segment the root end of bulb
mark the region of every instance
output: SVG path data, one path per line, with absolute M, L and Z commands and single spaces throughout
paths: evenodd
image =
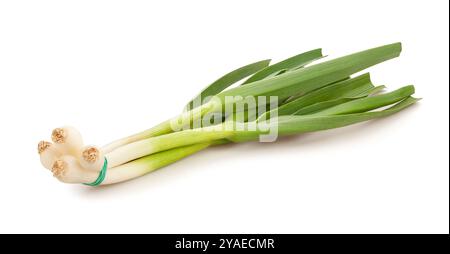
M 67 134 L 65 130 L 62 128 L 57 128 L 53 130 L 52 133 L 51 137 L 53 142 L 58 143 L 60 144 L 65 142 Z
M 46 141 L 40 141 L 38 144 L 38 154 L 41 154 L 47 149 L 51 146 L 51 143 Z
M 67 163 L 65 161 L 61 160 L 56 160 L 53 164 L 51 170 L 51 171 L 55 177 L 62 176 L 67 166 Z
M 89 163 L 95 163 L 98 159 L 100 156 L 100 152 L 97 148 L 93 147 L 89 147 L 82 152 L 82 156 L 85 161 Z

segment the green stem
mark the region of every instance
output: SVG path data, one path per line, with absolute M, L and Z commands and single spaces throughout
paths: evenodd
M 119 148 L 126 145 L 145 139 L 171 133 L 177 131 L 184 129 L 188 129 L 192 122 L 199 119 L 208 112 L 214 107 L 213 102 L 209 102 L 201 106 L 189 111 L 183 113 L 171 119 L 165 121 L 151 128 L 136 134 L 117 140 L 101 148 L 104 154 L 110 153 Z
M 115 149 L 122 146 L 138 141 L 144 139 L 169 133 L 173 131 L 170 124 L 170 120 L 167 120 L 151 128 L 146 130 L 127 137 L 114 141 L 102 147 L 102 152 L 107 153 L 111 152 Z
M 144 156 L 177 147 L 200 143 L 205 143 L 227 138 L 233 135 L 233 131 L 226 131 L 222 124 L 218 126 L 214 126 L 196 129 L 185 130 L 155 137 L 148 138 L 122 146 L 105 155 L 111 168 Z

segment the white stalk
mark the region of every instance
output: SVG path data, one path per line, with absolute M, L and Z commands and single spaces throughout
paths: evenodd
M 54 143 L 56 148 L 63 154 L 69 154 L 77 156 L 82 152 L 83 143 L 81 134 L 73 127 L 65 126 L 65 127 L 53 129 L 51 137 Z
M 131 143 L 120 147 L 105 155 L 108 160 L 108 165 L 111 167 L 115 167 L 135 159 L 148 155 L 178 147 L 195 144 L 208 142 L 226 138 L 234 134 L 230 131 L 219 130 L 219 131 L 215 130 L 216 126 L 207 127 L 198 129 L 187 130 L 150 138 Z
M 189 155 L 204 149 L 211 145 L 213 143 L 204 143 L 185 147 L 177 148 L 144 157 L 116 167 L 108 169 L 104 180 L 100 185 L 106 185 L 126 181 L 143 175 L 179 160 Z M 93 183 L 97 178 L 99 173 L 92 170 L 85 169 L 80 165 L 75 157 L 68 155 L 64 155 L 54 162 L 51 169 L 55 177 L 59 180 L 65 183 Z
M 136 134 L 117 140 L 110 143 L 102 147 L 101 149 L 104 153 L 108 153 L 119 147 L 138 141 L 144 139 L 169 133 L 173 131 L 172 130 L 170 126 L 170 121 L 165 121 L 156 126 L 152 128 Z

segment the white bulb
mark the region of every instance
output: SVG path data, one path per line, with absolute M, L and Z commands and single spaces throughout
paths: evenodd
M 98 172 L 102 169 L 104 164 L 105 158 L 103 152 L 98 148 L 94 146 L 86 146 L 81 153 L 79 159 L 79 161 L 82 167 L 86 169 L 91 170 Z
M 82 168 L 78 161 L 75 157 L 68 155 L 63 155 L 56 160 L 53 164 L 51 170 L 54 176 L 59 180 L 66 183 L 90 183 L 96 180 L 98 176 L 98 173 L 93 171 Z
M 54 129 L 51 136 L 53 142 L 56 148 L 63 154 L 70 154 L 76 156 L 80 155 L 83 145 L 83 141 L 80 133 L 73 127 L 67 126 L 62 127 Z
M 42 165 L 46 168 L 50 170 L 51 170 L 52 166 L 54 162 L 61 154 L 56 147 L 52 143 L 44 141 L 40 141 L 38 145 L 38 152 L 40 156 L 40 160 Z

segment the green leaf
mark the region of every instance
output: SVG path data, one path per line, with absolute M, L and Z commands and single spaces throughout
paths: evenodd
M 386 106 L 397 102 L 403 99 L 412 95 L 415 91 L 414 86 L 410 85 L 411 86 L 406 86 L 392 92 L 375 96 L 362 98 L 338 105 L 324 110 L 316 113 L 313 115 L 336 115 L 345 114 L 358 113 L 367 111 Z
M 287 115 L 278 117 L 276 122 L 272 118 L 268 125 L 276 124 L 278 129 L 278 135 L 281 136 L 312 132 L 338 128 L 366 121 L 378 118 L 390 116 L 404 109 L 420 100 L 412 97 L 408 97 L 385 110 L 341 115 Z M 257 131 L 237 131 L 230 137 L 227 138 L 234 142 L 243 142 L 258 139 L 260 134 L 264 134 L 267 132 Z
M 341 104 L 354 100 L 366 97 L 371 94 L 377 93 L 379 91 L 385 88 L 385 86 L 378 86 L 370 89 L 366 91 L 356 93 L 355 95 L 350 91 L 351 92 L 346 95 L 350 97 L 343 97 L 331 100 L 324 101 L 316 103 L 306 107 L 302 108 L 294 113 L 296 115 L 303 115 L 312 114 L 335 106 Z
M 408 97 L 407 98 L 388 109 L 380 111 L 359 113 L 340 115 L 317 115 L 295 116 L 288 116 L 280 117 L 278 122 L 279 126 L 279 134 L 282 135 L 294 134 L 308 132 L 337 128 L 357 123 L 377 118 L 384 117 L 394 114 L 411 105 L 418 101 L 419 99 Z
M 186 105 L 185 109 L 193 109 L 195 100 L 198 100 L 200 104 L 207 102 L 206 97 L 213 96 L 221 92 L 230 86 L 248 76 L 251 75 L 268 66 L 271 60 L 263 60 L 239 68 L 223 76 L 211 84 L 206 87 L 193 99 Z M 200 106 L 199 104 L 194 106 Z
M 219 93 L 217 96 L 225 106 L 225 96 L 241 96 L 245 98 L 247 96 L 278 96 L 278 100 L 282 101 L 296 94 L 304 94 L 345 78 L 355 73 L 382 62 L 399 56 L 401 49 L 401 43 L 395 43 L 363 51 L 303 68 L 268 79 L 260 80 Z
M 343 97 L 349 97 L 353 94 L 358 94 L 362 92 L 362 91 L 366 91 L 374 87 L 371 82 L 369 73 L 367 73 L 362 75 L 333 84 L 319 89 L 311 92 L 305 95 L 287 103 L 282 105 L 276 109 L 278 115 L 286 115 L 293 114 L 303 108 L 320 102 L 332 100 Z M 270 118 L 270 112 L 267 112 L 259 118 L 263 120 Z
M 267 67 L 259 71 L 246 80 L 242 85 L 244 85 L 260 80 L 267 78 L 270 76 L 275 76 L 280 74 L 288 70 L 297 68 L 302 67 L 315 60 L 319 59 L 323 57 L 322 53 L 322 49 L 316 49 L 303 53 L 299 54 Z
M 340 98 L 316 103 L 312 105 L 302 108 L 294 113 L 294 115 L 305 115 L 312 114 L 319 111 L 341 104 L 354 100 L 362 97 L 343 97 L 345 98 Z
M 266 77 L 267 78 L 269 78 L 277 76 L 282 74 L 290 70 L 288 69 L 283 69 L 278 71 L 277 71 L 273 73 Z
M 300 94 L 296 94 L 292 96 L 291 96 L 285 100 L 284 99 L 283 104 L 285 104 L 295 100 L 305 95 L 305 93 L 298 93 Z M 327 86 L 335 85 L 335 84 L 351 79 L 351 77 L 349 76 L 342 79 L 331 83 L 326 85 Z M 313 92 L 316 90 L 311 91 Z M 318 90 L 321 88 L 317 89 Z
M 387 87 L 383 85 L 379 85 L 381 86 L 377 86 L 368 91 L 368 95 L 375 95 L 379 93 Z

